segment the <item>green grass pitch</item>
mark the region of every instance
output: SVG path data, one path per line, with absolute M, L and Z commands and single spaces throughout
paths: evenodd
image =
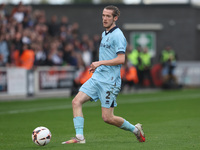
M 101 117 L 101 111 L 100 102 L 89 102 L 84 105 L 83 109 L 85 121 L 84 133 L 86 140 L 86 144 L 77 144 L 63 145 L 60 143 L 67 140 L 75 135 L 74 127 L 73 126 L 71 102 L 72 98 L 51 98 L 22 101 L 18 101 L 0 102 L 0 150 L 37 150 L 41 149 L 48 150 L 127 150 L 135 149 L 144 150 L 196 150 L 200 149 L 200 89 L 182 89 L 184 90 L 164 91 L 159 91 L 148 93 L 120 94 L 117 101 L 118 105 L 115 109 L 115 115 L 121 116 L 130 122 L 134 124 L 139 122 L 143 124 L 143 128 L 146 136 L 146 143 L 139 143 L 136 138 L 132 133 L 104 123 Z M 39 126 L 44 126 L 50 129 L 52 136 L 51 142 L 47 145 L 43 147 L 38 146 L 33 143 L 31 138 L 32 130 Z

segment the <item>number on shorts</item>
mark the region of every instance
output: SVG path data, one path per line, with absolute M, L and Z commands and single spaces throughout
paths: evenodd
M 107 94 L 106 99 L 110 99 L 110 91 L 107 91 L 106 94 Z

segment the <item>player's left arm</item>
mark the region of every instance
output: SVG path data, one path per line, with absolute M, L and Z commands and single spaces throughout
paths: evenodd
M 119 53 L 116 58 L 109 60 L 104 60 L 93 62 L 92 63 L 90 66 L 90 67 L 89 71 L 93 73 L 97 67 L 102 66 L 100 65 L 113 66 L 123 64 L 125 61 L 125 53 Z

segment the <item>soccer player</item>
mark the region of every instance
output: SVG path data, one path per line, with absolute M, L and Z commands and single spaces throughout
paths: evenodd
M 145 142 L 145 138 L 141 123 L 133 125 L 121 117 L 114 115 L 114 109 L 117 105 L 116 98 L 120 90 L 121 84 L 120 70 L 121 66 L 125 61 L 125 54 L 127 43 L 125 38 L 121 30 L 116 26 L 116 22 L 120 14 L 119 9 L 115 6 L 106 6 L 103 10 L 102 17 L 103 26 L 106 30 L 102 34 L 102 38 L 99 50 L 99 61 L 93 62 L 90 66 L 89 71 L 93 73 L 93 76 L 82 85 L 78 93 L 75 97 L 72 102 L 73 112 L 73 120 L 76 133 L 76 137 L 75 137 L 68 141 L 62 142 L 62 144 L 79 143 L 86 143 L 83 133 L 84 121 L 82 110 L 82 104 L 90 100 L 93 101 L 97 101 L 99 98 L 101 102 L 102 116 L 103 120 L 107 123 L 118 127 L 125 130 L 129 131 L 135 134 L 139 142 Z

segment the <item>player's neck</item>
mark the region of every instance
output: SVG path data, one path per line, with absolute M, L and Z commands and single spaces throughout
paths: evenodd
M 114 23 L 108 28 L 106 28 L 106 32 L 108 32 L 117 25 Z

